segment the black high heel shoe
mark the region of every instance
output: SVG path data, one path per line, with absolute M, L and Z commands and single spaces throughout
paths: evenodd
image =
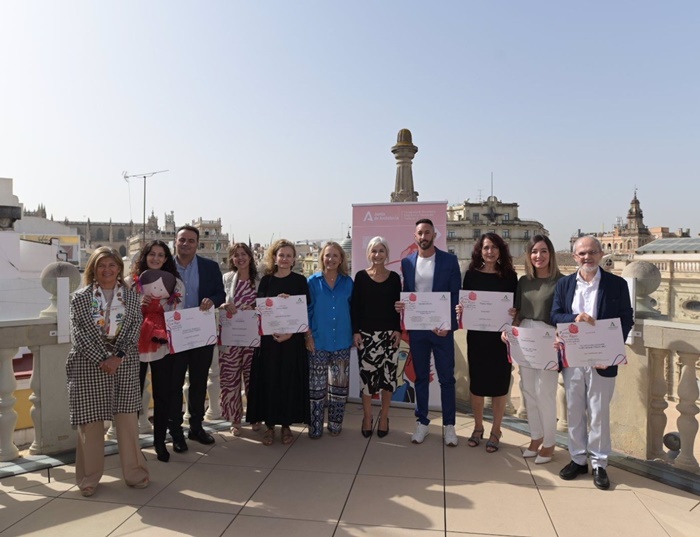
M 373 419 L 372 417 L 370 429 L 361 429 L 361 432 L 364 438 L 369 438 L 372 436 L 373 432 Z M 364 424 L 364 420 L 363 418 L 363 422 Z
M 377 434 L 379 438 L 383 438 L 387 436 L 389 432 L 389 418 L 387 418 L 387 426 L 386 430 L 383 430 L 378 427 L 377 432 Z M 381 417 L 380 415 L 380 419 L 381 421 Z

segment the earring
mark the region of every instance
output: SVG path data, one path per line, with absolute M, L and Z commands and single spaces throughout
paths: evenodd
M 500 257 L 499 259 L 497 259 L 496 263 L 500 265 L 501 263 Z

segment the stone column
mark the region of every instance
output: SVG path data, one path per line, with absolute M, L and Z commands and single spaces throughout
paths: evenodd
M 17 388 L 12 362 L 13 358 L 18 352 L 19 348 L 0 348 L 0 462 L 9 462 L 19 457 L 19 452 L 13 441 L 14 431 L 18 417 L 17 413 L 14 409 L 16 399 L 13 395 Z
M 651 459 L 661 459 L 666 460 L 667 456 L 663 448 L 663 437 L 667 422 L 665 411 L 668 406 L 666 399 L 665 364 L 670 352 L 664 349 L 648 349 L 651 366 L 650 399 L 649 412 L 649 446 L 647 457 Z
M 212 365 L 210 369 L 207 387 L 208 400 L 209 405 L 204 417 L 208 421 L 222 419 L 222 415 L 220 403 L 221 388 L 220 385 L 220 375 L 219 358 L 218 345 L 214 346 Z
M 698 422 L 695 416 L 699 411 L 697 403 L 700 392 L 696 375 L 696 363 L 700 355 L 691 353 L 677 352 L 682 366 L 678 390 L 679 402 L 677 406 L 680 415 L 677 421 L 681 442 L 681 452 L 675 461 L 674 466 L 687 471 L 698 473 L 700 466 L 694 456 L 694 445 L 698 430 Z

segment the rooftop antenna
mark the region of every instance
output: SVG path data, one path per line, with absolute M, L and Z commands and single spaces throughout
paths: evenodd
M 169 172 L 169 170 L 165 169 L 167 170 L 162 170 L 144 173 L 134 174 L 129 175 L 127 171 L 123 171 L 122 175 L 125 181 L 130 184 L 129 179 L 139 177 L 143 177 L 143 231 L 142 235 L 143 239 L 143 247 L 146 243 L 146 182 L 147 178 L 151 177 L 157 174 Z

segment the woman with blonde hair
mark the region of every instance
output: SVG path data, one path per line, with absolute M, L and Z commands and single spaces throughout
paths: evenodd
M 386 268 L 385 264 L 389 257 L 389 245 L 383 237 L 377 236 L 370 240 L 367 247 L 367 258 L 370 264 L 369 268 L 356 272 L 351 303 L 353 335 L 354 344 L 358 351 L 364 417 L 361 429 L 363 437 L 368 438 L 373 434 L 373 422 L 371 406 L 372 397 L 381 392 L 381 408 L 377 434 L 381 438 L 385 437 L 389 430 L 389 409 L 392 396 L 397 387 L 398 349 L 401 336 L 400 327 L 400 317 L 394 305 L 400 299 L 401 281 L 398 274 Z
M 307 278 L 311 300 L 309 307 L 309 324 L 311 331 L 306 336 L 306 347 L 309 352 L 309 371 L 310 409 L 309 438 L 319 438 L 323 432 L 325 408 L 328 407 L 328 429 L 331 436 L 337 436 L 341 433 L 349 382 L 349 363 L 350 351 L 353 341 L 350 307 L 353 285 L 352 279 L 348 274 L 348 265 L 345 252 L 337 242 L 326 242 L 320 253 L 320 271 Z
M 289 444 L 295 440 L 289 426 L 293 423 L 308 423 L 309 403 L 308 360 L 304 346 L 304 333 L 276 333 L 262 336 L 260 346 L 254 355 L 251 370 L 251 389 L 247 412 L 247 421 L 252 423 L 265 422 L 267 428 L 263 436 L 263 444 L 268 446 L 273 444 L 275 436 L 275 425 L 281 425 L 281 439 L 284 444 Z M 308 303 L 310 299 L 307 282 L 303 276 L 292 271 L 296 256 L 294 244 L 281 238 L 270 246 L 265 255 L 265 268 L 263 276 L 258 287 L 257 297 L 287 297 L 304 294 Z
M 76 482 L 83 496 L 93 496 L 104 471 L 104 421 L 114 421 L 117 431 L 117 439 L 123 476 L 127 485 L 136 488 L 146 488 L 149 484 L 149 474 L 145 459 L 140 451 L 137 414 L 141 407 L 141 394 L 139 382 L 139 355 L 137 345 L 142 319 L 139 296 L 124 284 L 122 260 L 117 251 L 106 246 L 95 249 L 88 262 L 83 277 L 84 286 L 72 295 L 70 306 L 72 348 L 67 359 L 66 366 L 70 421 L 77 429 L 76 468 Z

